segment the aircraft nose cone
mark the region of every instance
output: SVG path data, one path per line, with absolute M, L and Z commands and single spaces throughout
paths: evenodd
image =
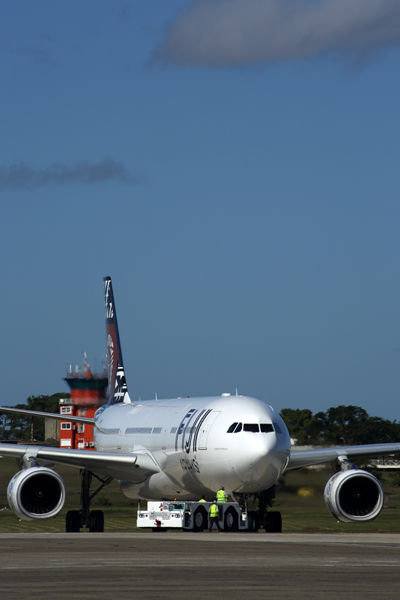
M 260 491 L 266 489 L 275 483 L 281 473 L 287 457 L 287 452 L 281 450 L 277 441 L 276 435 L 272 433 L 259 435 L 255 434 L 249 434 L 244 437 L 240 455 L 240 460 L 236 463 L 237 467 L 236 470 L 242 481 L 243 491 Z
M 256 464 L 263 461 L 274 450 L 276 443 L 276 436 L 273 434 L 262 435 L 258 435 L 250 434 L 245 441 L 246 452 L 247 452 L 253 464 Z

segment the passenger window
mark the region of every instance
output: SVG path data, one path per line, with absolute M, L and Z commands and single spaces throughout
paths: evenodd
M 227 433 L 232 433 L 235 429 L 238 423 L 236 422 L 232 424 L 227 431 Z
M 253 433 L 259 432 L 259 425 L 257 424 L 244 424 L 243 430 L 249 432 L 255 432 Z
M 242 423 L 239 423 L 236 428 L 234 432 L 235 433 L 237 433 L 241 431 L 242 429 Z
M 282 434 L 282 431 L 277 423 L 273 423 L 275 430 L 278 434 Z
M 260 424 L 261 432 L 266 433 L 275 431 L 274 430 L 273 425 L 269 423 L 267 424 Z

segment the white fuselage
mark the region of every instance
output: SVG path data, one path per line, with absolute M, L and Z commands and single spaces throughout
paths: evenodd
M 222 484 L 228 493 L 258 493 L 272 486 L 284 471 L 290 456 L 290 438 L 286 427 L 279 415 L 272 407 L 261 401 L 250 397 L 224 395 L 210 398 L 184 398 L 148 401 L 138 404 L 119 404 L 107 405 L 99 409 L 95 416 L 94 436 L 96 449 L 110 452 L 131 453 L 151 452 L 161 471 L 152 475 L 140 483 L 121 482 L 121 489 L 127 497 L 159 500 L 177 498 L 194 501 L 204 495 L 212 499 Z M 236 432 L 232 428 L 236 422 Z

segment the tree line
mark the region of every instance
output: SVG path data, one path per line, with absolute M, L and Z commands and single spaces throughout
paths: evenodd
M 286 408 L 281 411 L 280 415 L 288 428 L 291 438 L 296 441 L 296 445 L 351 445 L 394 442 L 400 441 L 400 423 L 369 415 L 362 407 L 341 405 L 337 407 L 331 407 L 327 411 L 314 414 L 309 409 L 296 409 Z M 45 441 L 45 421 L 42 417 L 21 416 L 2 413 L 0 417 L 0 440 L 16 441 L 22 439 Z M 59 399 L 71 396 L 64 393 L 57 393 L 50 396 L 43 395 L 35 396 L 30 396 L 25 404 L 18 404 L 14 408 L 59 413 Z
M 309 409 L 283 409 L 280 414 L 286 425 L 292 438 L 296 441 L 296 445 L 336 445 L 334 446 L 400 442 L 400 423 L 369 415 L 362 407 L 341 405 L 337 407 L 331 407 L 327 411 L 314 414 Z
M 41 417 L 22 416 L 3 413 L 0 416 L 0 440 L 17 441 L 22 439 L 29 440 L 45 441 L 45 419 Z M 12 407 L 12 408 L 55 413 L 59 413 L 59 400 L 62 398 L 68 398 L 71 394 L 61 393 L 57 393 L 50 396 L 46 395 L 30 396 L 25 404 L 18 404 Z

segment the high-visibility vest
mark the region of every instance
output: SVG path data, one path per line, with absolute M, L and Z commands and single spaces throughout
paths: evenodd
M 222 503 L 226 502 L 227 500 L 227 496 L 224 490 L 219 490 L 217 493 L 217 502 Z
M 219 516 L 218 506 L 216 504 L 212 504 L 210 507 L 209 511 L 210 513 L 210 517 L 215 517 Z
M 206 502 L 206 500 L 202 499 L 200 499 L 199 502 Z

